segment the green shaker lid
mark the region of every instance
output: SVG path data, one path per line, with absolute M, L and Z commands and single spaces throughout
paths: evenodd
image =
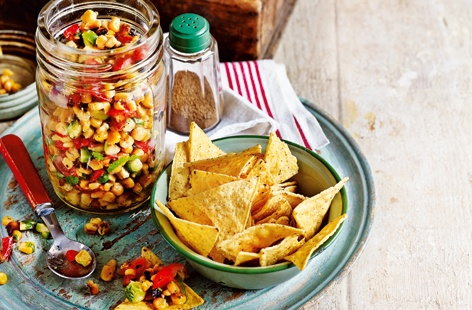
M 169 32 L 169 41 L 171 46 L 178 51 L 185 53 L 194 53 L 199 52 L 207 48 L 211 44 L 210 26 L 207 20 L 202 16 L 192 13 L 186 13 L 178 16 L 173 19 L 170 25 Z

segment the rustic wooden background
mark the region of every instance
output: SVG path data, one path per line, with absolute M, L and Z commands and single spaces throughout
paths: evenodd
M 383 0 L 299 0 L 275 56 L 276 61 L 285 63 L 291 80 L 298 94 L 311 100 L 340 121 L 356 139 L 370 162 L 376 183 L 377 195 L 377 207 L 370 239 L 364 251 L 347 276 L 330 287 L 321 298 L 316 298 L 307 304 L 304 309 L 472 309 L 472 301 L 472 41 L 472 2 L 464 0 Z
M 376 182 L 377 194 L 377 207 L 370 239 L 363 253 L 345 277 L 335 282 L 325 292 L 305 305 L 304 309 L 472 309 L 472 104 L 471 100 L 472 70 L 472 2 L 465 0 L 410 0 L 298 0 L 274 57 L 278 62 L 285 63 L 291 80 L 297 92 L 338 119 L 357 140 L 370 162 Z M 2 122 L 0 132 L 8 127 L 12 122 Z

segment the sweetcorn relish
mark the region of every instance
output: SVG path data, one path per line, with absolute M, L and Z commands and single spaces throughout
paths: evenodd
M 162 33 L 159 29 L 143 29 L 129 20 L 107 15 L 101 17 L 98 11 L 88 9 L 81 14 L 80 21 L 66 26 L 56 36 L 54 42 L 45 39 L 41 31 L 41 17 L 50 14 L 47 5 L 40 15 L 37 37 L 39 68 L 37 78 L 46 166 L 53 187 L 58 196 L 70 206 L 91 212 L 102 213 L 126 211 L 142 204 L 149 196 L 151 188 L 163 164 L 165 124 L 165 83 L 161 49 Z M 54 57 L 47 48 L 50 43 L 57 51 Z

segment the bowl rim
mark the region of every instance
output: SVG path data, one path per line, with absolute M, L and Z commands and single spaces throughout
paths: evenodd
M 244 274 L 261 274 L 270 273 L 296 267 L 292 262 L 282 262 L 274 265 L 261 267 L 248 267 L 234 266 L 217 262 L 214 261 L 195 252 L 189 248 L 189 251 L 183 248 L 172 240 L 168 233 L 162 228 L 156 215 L 157 210 L 154 208 L 156 192 L 157 182 L 164 174 L 174 161 L 170 161 L 163 169 L 160 173 L 153 187 L 151 195 L 150 208 L 152 218 L 155 224 L 166 241 L 173 248 L 187 259 L 209 268 L 231 273 Z M 331 164 L 313 151 L 307 148 L 288 140 L 280 139 L 291 146 L 303 150 L 321 162 L 331 173 L 337 182 L 341 180 L 340 176 Z M 339 234 L 344 224 L 344 221 L 337 229 L 335 233 L 316 250 L 312 254 L 309 260 L 311 260 L 316 256 L 321 253 L 332 244 Z M 211 140 L 215 142 L 232 139 L 248 139 L 246 138 L 268 140 L 270 136 L 256 135 L 235 135 Z M 342 201 L 342 206 L 341 215 L 348 213 L 348 199 L 346 190 L 344 185 L 340 192 Z

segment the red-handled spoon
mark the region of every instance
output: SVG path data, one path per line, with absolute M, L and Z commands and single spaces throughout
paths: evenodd
M 32 208 L 35 213 L 40 216 L 50 231 L 54 241 L 50 249 L 47 253 L 47 265 L 50 270 L 58 276 L 69 279 L 81 279 L 89 276 L 96 269 L 96 259 L 94 254 L 90 248 L 81 243 L 71 240 L 66 237 L 57 220 L 51 200 L 36 170 L 25 146 L 20 138 L 15 135 L 10 134 L 0 138 L 0 151 Z M 73 261 L 66 259 L 66 253 L 70 250 L 78 252 L 84 250 L 88 252 L 92 258 L 92 262 L 85 267 Z

